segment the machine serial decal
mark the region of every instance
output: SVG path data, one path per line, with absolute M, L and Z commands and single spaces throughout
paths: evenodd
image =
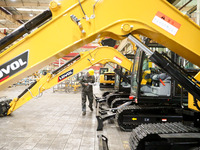
M 73 69 L 72 69 L 67 72 L 63 74 L 58 77 L 58 82 L 62 81 L 63 80 L 72 75 L 73 75 Z
M 1 82 L 9 78 L 10 77 L 23 69 L 25 69 L 28 63 L 28 58 L 29 50 L 28 50 L 23 53 L 19 55 L 13 59 L 5 63 L 0 66 L 0 82 Z
M 122 63 L 122 59 L 120 59 L 120 58 L 115 56 L 113 59 L 119 63 L 121 64 Z
M 181 24 L 180 24 L 174 20 L 170 18 L 162 13 L 158 11 L 156 14 L 157 15 L 153 18 L 152 22 L 160 27 L 166 31 L 173 35 L 176 35 L 177 32 L 181 26 Z

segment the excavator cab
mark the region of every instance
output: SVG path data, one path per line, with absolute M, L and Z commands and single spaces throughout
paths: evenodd
M 130 93 L 130 83 L 125 79 L 123 77 L 116 73 L 115 76 L 115 82 L 114 89 L 119 92 Z M 124 76 L 130 80 L 131 79 L 130 72 L 124 68 L 120 67 L 122 66 L 118 66 L 116 67 L 118 71 L 122 73 L 123 75 Z
M 134 68 L 132 74 L 132 80 L 131 95 L 134 96 L 137 103 L 171 103 L 176 104 L 174 103 L 180 104 L 180 99 L 182 98 L 186 103 L 187 101 L 187 92 L 183 89 L 182 91 L 181 89 L 182 87 L 162 69 L 152 62 L 143 51 L 138 50 L 136 53 L 136 58 L 134 64 Z M 178 60 L 181 59 L 174 53 L 168 50 L 167 49 L 167 53 L 165 52 L 165 54 L 179 64 Z M 165 48 L 159 48 L 159 50 L 162 54 L 162 52 L 166 51 Z
M 114 100 L 116 100 L 116 98 L 128 98 L 130 93 L 130 85 L 131 77 L 132 65 L 131 68 L 124 68 L 119 65 L 118 64 L 114 70 L 115 74 L 114 90 L 113 92 L 107 91 L 102 94 L 102 98 L 105 99 L 106 103 L 108 107 L 117 107 L 117 106 L 122 104 L 122 102 L 118 103 L 118 101 L 115 101 L 116 104 L 112 105 Z M 132 63 L 133 65 L 134 57 L 135 57 L 134 54 L 130 53 L 129 54 L 125 54 L 126 58 L 130 60 Z
M 149 59 L 149 57 L 142 51 L 138 48 L 135 55 L 134 63 L 132 72 L 131 83 L 131 90 L 129 100 L 134 102 L 133 105 L 128 106 L 124 108 L 117 110 L 116 117 L 118 124 L 121 129 L 126 131 L 130 131 L 134 128 L 140 124 L 145 123 L 152 123 L 173 122 L 177 122 L 182 121 L 183 118 L 181 110 L 183 105 L 186 106 L 188 98 L 187 91 L 183 88 L 166 72 Z M 164 47 L 152 47 L 152 49 L 157 49 L 160 53 L 164 53 L 168 58 L 180 64 L 179 57 L 174 53 Z
M 183 79 L 180 74 L 176 73 L 170 75 L 173 71 L 180 70 L 185 77 L 198 84 L 199 68 L 173 52 L 165 48 L 159 49 L 149 48 L 154 52 L 155 49 L 157 54 L 169 62 L 162 66 L 146 54 L 138 47 L 135 58 L 134 67 L 132 74 L 132 78 L 131 97 L 135 103 L 135 105 L 127 107 L 117 112 L 116 117 L 119 125 L 121 129 L 128 131 L 128 129 L 133 129 L 129 140 L 130 142 L 131 149 L 154 149 L 191 149 L 191 147 L 199 148 L 199 129 L 194 127 L 199 127 L 199 112 L 192 112 L 188 109 L 198 110 L 198 105 L 188 92 L 188 86 L 184 86 L 183 82 L 187 81 L 180 82 L 177 78 Z M 169 70 L 165 68 L 169 66 L 173 68 Z M 144 133 L 149 133 L 142 137 L 140 136 Z M 139 138 L 143 139 L 138 142 L 135 141 Z M 178 134 L 182 134 L 181 136 L 177 136 Z M 171 65 L 176 66 L 174 67 L 170 66 Z M 194 90 L 196 92 L 198 88 Z

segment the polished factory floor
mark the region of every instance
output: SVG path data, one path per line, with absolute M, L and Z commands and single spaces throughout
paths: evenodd
M 128 142 L 130 134 L 129 132 L 123 132 L 117 127 L 115 123 L 111 124 L 105 121 L 103 131 L 96 131 L 97 127 L 97 123 L 95 109 L 92 113 L 87 106 L 87 111 L 85 116 L 82 116 L 81 107 L 81 94 L 79 90 L 75 92 L 71 90 L 70 92 L 59 91 L 53 92 L 53 88 L 44 92 L 42 96 L 31 100 L 17 110 L 13 112 L 11 116 L 3 117 L 0 118 L 0 150 L 31 150 L 29 149 L 38 150 L 98 150 L 98 140 L 97 135 L 102 134 L 108 138 L 109 150 L 129 150 L 129 146 Z M 0 92 L 0 97 L 5 96 L 9 98 L 13 98 L 20 94 L 28 86 L 17 86 L 15 87 L 9 88 Z M 97 96 L 101 96 L 103 91 L 99 89 L 98 85 L 94 87 L 94 92 Z

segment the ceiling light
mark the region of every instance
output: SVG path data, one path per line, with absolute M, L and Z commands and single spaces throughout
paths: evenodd
M 33 17 L 33 14 L 29 14 L 30 17 Z
M 19 11 L 45 11 L 45 9 L 35 9 L 23 8 L 15 8 Z

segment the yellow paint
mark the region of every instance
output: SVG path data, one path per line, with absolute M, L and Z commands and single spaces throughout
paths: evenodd
M 105 80 L 105 76 L 108 75 L 114 76 L 115 78 L 115 73 L 113 72 L 105 72 L 105 73 L 100 75 L 99 78 L 100 79 L 99 82 L 101 84 L 105 84 L 105 85 L 109 84 L 113 84 L 114 86 L 115 80 Z
M 54 11 L 58 10 L 59 8 L 60 3 L 59 5 L 59 3 L 55 1 L 51 1 L 49 5 L 50 9 Z
M 199 111 L 194 104 L 194 98 L 189 92 L 188 94 L 188 108 L 192 109 L 193 110 Z M 200 81 L 200 72 L 198 73 L 197 74 L 195 77 L 196 80 Z M 199 107 L 200 107 L 200 100 L 196 100 L 199 102 L 197 102 Z M 199 84 L 199 86 L 200 86 L 200 85 Z
M 133 121 L 137 120 L 137 118 L 132 118 Z
M 133 25 L 127 24 L 123 24 L 122 27 L 121 27 L 124 32 L 129 32 L 133 29 Z

